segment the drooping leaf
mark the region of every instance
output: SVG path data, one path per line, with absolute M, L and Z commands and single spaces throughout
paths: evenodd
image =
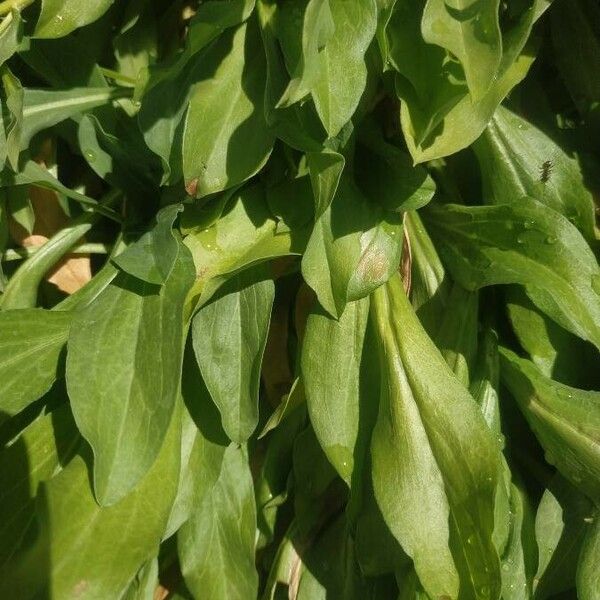
M 351 118 L 357 107 L 366 85 L 367 71 L 364 55 L 375 33 L 377 9 L 375 0 L 328 0 L 335 31 L 319 54 L 316 63 L 317 74 L 311 87 L 311 91 L 317 111 L 329 136 L 334 138 Z
M 597 292 L 600 268 L 591 250 L 575 227 L 563 216 L 545 207 L 533 199 L 523 198 L 519 204 L 484 207 L 468 207 L 453 205 L 433 207 L 426 215 L 427 226 L 438 244 L 442 256 L 456 279 L 468 289 L 474 290 L 488 285 L 518 283 L 524 285 L 528 295 L 535 304 L 563 327 L 600 347 L 600 297 Z
M 193 319 L 192 328 L 194 351 L 208 389 L 221 414 L 224 429 L 231 440 L 239 444 L 244 443 L 254 431 L 258 423 L 258 397 L 262 359 L 267 337 L 274 295 L 274 283 L 270 280 L 256 280 L 258 273 L 246 272 L 232 278 L 217 299 L 201 309 Z
M 287 107 L 301 100 L 310 93 L 319 74 L 320 60 L 320 52 L 333 36 L 335 28 L 329 0 L 302 0 L 298 2 L 288 0 L 282 4 L 278 25 L 278 35 L 287 66 L 291 76 L 291 80 L 278 102 L 278 107 Z
M 188 251 L 181 245 L 178 257 L 169 279 L 162 288 L 141 282 L 126 274 L 119 274 L 74 320 L 68 343 L 67 368 L 67 386 L 75 419 L 80 430 L 94 451 L 94 488 L 97 499 L 103 505 L 115 504 L 132 490 L 152 465 L 162 446 L 179 391 L 183 348 L 187 324 L 183 307 L 187 293 L 193 281 L 193 268 Z M 89 356 L 103 356 L 101 361 L 90 363 Z
M 302 375 L 310 418 L 317 437 L 325 453 L 342 478 L 350 485 L 354 468 L 354 457 L 358 434 L 360 414 L 360 375 L 363 346 L 368 318 L 369 302 L 366 298 L 348 304 L 338 322 L 327 314 L 317 305 L 308 317 L 303 344 L 301 363 Z M 325 355 L 329 356 L 329 361 L 322 360 Z
M 596 501 L 600 494 L 600 468 L 598 439 L 600 434 L 600 392 L 579 390 L 553 381 L 546 377 L 528 360 L 522 359 L 506 348 L 501 348 L 502 378 L 517 401 L 521 410 L 537 436 L 545 451 L 547 461 L 556 466 L 564 477 Z
M 254 564 L 254 546 L 256 523 L 256 510 L 252 482 L 246 450 L 232 444 L 225 450 L 216 480 L 178 534 L 178 545 L 183 574 L 187 585 L 196 597 L 206 595 L 217 600 L 256 598 L 258 579 Z
M 373 294 L 372 313 L 379 342 L 382 381 L 379 414 L 371 443 L 373 487 L 376 499 L 387 525 L 414 562 L 416 570 L 425 589 L 431 596 L 457 598 L 460 586 L 474 598 L 496 598 L 500 588 L 500 569 L 498 556 L 492 541 L 495 491 L 500 472 L 500 454 L 494 439 L 472 397 L 454 376 L 420 324 L 406 296 L 400 279 L 397 275 Z

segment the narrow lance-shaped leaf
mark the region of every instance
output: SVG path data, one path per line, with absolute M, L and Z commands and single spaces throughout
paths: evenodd
M 395 276 L 385 285 L 376 290 L 372 298 L 372 315 L 380 345 L 381 393 L 379 413 L 371 442 L 373 488 L 384 519 L 392 532 L 413 560 L 422 585 L 431 597 L 458 598 L 459 587 L 475 598 L 497 598 L 500 588 L 500 569 L 498 556 L 492 540 L 494 528 L 494 504 L 501 463 L 499 449 L 474 400 L 453 374 L 419 322 L 406 296 L 399 276 Z
M 455 278 L 468 289 L 474 290 L 488 285 L 518 283 L 524 285 L 528 295 L 537 306 L 565 328 L 600 348 L 600 297 L 599 293 L 600 269 L 593 253 L 579 232 L 566 218 L 532 199 L 523 198 L 519 204 L 478 207 L 448 205 L 432 207 L 425 213 L 426 223 L 436 242 L 443 258 Z
M 0 412 L 6 415 L 13 416 L 48 391 L 58 375 L 57 371 L 62 350 L 66 343 L 72 318 L 72 312 L 49 311 L 41 309 L 23 309 L 21 310 L 3 310 L 0 314 Z M 5 418 L 0 415 L 0 422 Z
M 20 131 L 11 139 L 16 151 L 25 149 L 34 135 L 39 132 L 76 115 L 107 104 L 113 100 L 126 97 L 131 95 L 129 90 L 124 88 L 91 88 L 76 88 L 64 90 L 23 89 L 22 113 L 17 117 L 21 120 Z M 16 164 L 13 159 L 12 163 L 16 170 Z
M 377 17 L 377 8 L 375 0 L 328 0 L 334 25 L 334 32 L 318 55 L 317 66 L 318 73 L 315 77 L 311 90 L 317 111 L 329 136 L 334 137 L 351 118 L 357 107 L 366 85 L 367 71 L 364 55 L 375 34 Z
M 328 458 L 343 479 L 350 485 L 353 472 L 355 448 L 358 435 L 360 414 L 360 371 L 364 339 L 368 320 L 369 300 L 365 298 L 348 304 L 340 319 L 336 320 L 325 313 L 321 307 L 315 307 L 308 318 L 302 348 L 302 375 L 311 422 L 318 440 Z
M 557 467 L 564 477 L 594 500 L 600 499 L 600 392 L 579 390 L 553 381 L 542 374 L 532 362 L 520 358 L 508 349 L 501 348 L 501 364 L 503 380 L 517 401 L 521 410 L 534 431 L 546 453 L 546 459 Z
M 184 306 L 186 295 L 194 279 L 193 265 L 188 250 L 180 245 L 179 255 L 169 279 L 161 289 L 124 274 L 118 275 L 75 319 L 68 342 L 67 371 L 67 386 L 75 419 L 80 430 L 94 450 L 94 488 L 97 499 L 103 505 L 113 504 L 125 496 L 141 479 L 155 460 L 162 445 L 179 392 L 185 329 Z
M 319 53 L 333 35 L 335 28 L 328 0 L 303 0 L 299 2 L 287 2 L 282 4 L 279 20 L 279 38 L 289 71 L 291 75 L 291 80 L 278 103 L 278 107 L 286 107 L 299 101 L 309 94 L 318 75 L 319 69 Z
M 193 346 L 200 369 L 209 391 L 221 414 L 224 429 L 230 439 L 238 443 L 244 443 L 254 431 L 258 423 L 258 396 L 262 358 L 266 342 L 275 290 L 273 280 L 255 280 L 260 271 L 243 273 L 231 279 L 219 297 L 199 311 L 192 321 Z
M 256 511 L 252 479 L 246 449 L 232 444 L 225 450 L 216 481 L 178 533 L 178 547 L 182 570 L 187 585 L 196 597 L 207 596 L 215 600 L 244 600 L 257 597 L 258 577 L 254 563 L 254 546 L 256 526 Z

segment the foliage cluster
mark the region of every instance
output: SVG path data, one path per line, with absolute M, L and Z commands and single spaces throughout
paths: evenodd
M 600 282 L 595 201 L 600 153 L 600 7 L 593 0 L 6 0 L 0 6 L 0 598 L 109 599 L 195 598 L 199 600 L 425 600 L 600 599 Z

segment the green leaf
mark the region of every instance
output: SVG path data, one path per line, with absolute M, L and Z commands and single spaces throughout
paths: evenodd
M 565 478 L 596 501 L 600 496 L 600 392 L 579 390 L 553 381 L 542 374 L 530 361 L 522 359 L 506 348 L 501 348 L 501 360 L 502 378 L 508 388 L 517 401 L 519 406 L 545 451 L 547 461 L 556 466 Z
M 315 217 L 319 218 L 331 203 L 337 191 L 340 180 L 345 164 L 345 160 L 343 155 L 325 147 L 321 152 L 308 152 L 306 156 L 313 193 L 315 201 Z
M 400 278 L 396 276 L 374 293 L 372 300 L 372 314 L 380 346 L 381 390 L 379 413 L 371 444 L 373 489 L 384 519 L 392 532 L 412 559 L 424 589 L 433 597 L 458 598 L 459 587 L 473 598 L 496 598 L 500 590 L 500 569 L 498 556 L 492 541 L 494 526 L 494 502 L 501 464 L 499 449 L 473 398 L 454 376 L 420 324 L 404 292 Z
M 66 119 L 107 104 L 114 100 L 130 95 L 128 89 L 107 87 L 97 88 L 76 88 L 65 90 L 52 90 L 24 88 L 21 113 L 18 118 L 22 121 L 19 133 L 14 138 L 14 144 L 21 150 L 25 149 L 34 135 L 38 132 L 57 124 Z M 16 170 L 17 163 L 13 161 L 12 163 Z
M 550 14 L 552 39 L 555 52 L 556 64 L 562 78 L 565 82 L 576 105 L 584 115 L 593 108 L 595 103 L 600 99 L 600 80 L 589 75 L 600 70 L 600 11 L 598 5 L 592 0 L 574 0 L 571 2 L 557 1 Z
M 86 461 L 77 455 L 60 473 L 44 483 L 37 493 L 35 517 L 24 539 L 25 543 L 16 556 L 18 569 L 11 572 L 6 584 L 20 587 L 25 582 L 42 596 L 61 598 L 71 598 L 83 594 L 93 598 L 119 598 L 144 562 L 156 556 L 176 490 L 179 461 L 180 431 L 180 420 L 178 410 L 170 426 L 161 451 L 153 466 L 133 492 L 114 506 L 102 507 L 97 504 L 92 493 Z M 27 546 L 27 539 L 37 539 L 39 544 L 30 550 Z
M 266 124 L 263 103 L 263 87 L 266 74 L 260 38 L 255 21 L 251 20 L 236 29 L 231 35 L 227 31 L 202 59 L 205 70 L 202 80 L 195 84 L 190 99 L 183 131 L 183 174 L 188 190 L 196 191 L 192 195 L 200 197 L 229 188 L 244 181 L 256 173 L 265 163 L 272 149 L 273 137 Z
M 8 203 L 8 207 L 12 217 L 28 234 L 32 235 L 35 224 L 35 215 L 27 188 L 16 186 L 18 187 L 10 187 L 6 189 Z
M 402 244 L 402 224 L 400 216 L 390 211 L 385 211 L 378 205 L 369 202 L 351 180 L 343 178 L 331 204 L 316 222 L 302 261 L 302 272 L 306 281 L 316 293 L 320 303 L 327 312 L 336 317 L 341 316 L 347 303 L 365 297 L 390 277 L 399 266 Z
M 22 169 L 16 174 L 6 169 L 0 173 L 0 185 L 5 186 L 18 186 L 34 184 L 47 189 L 53 190 L 70 198 L 83 205 L 91 208 L 95 211 L 118 221 L 119 220 L 113 210 L 107 207 L 100 205 L 98 201 L 75 190 L 69 188 L 64 185 L 57 179 L 46 169 L 32 160 L 28 160 L 22 165 Z
M 202 53 L 202 59 L 198 60 L 197 55 L 216 38 L 229 28 L 237 25 L 247 18 L 251 12 L 254 4 L 253 0 L 234 0 L 227 2 L 204 1 L 198 8 L 196 14 L 190 22 L 184 51 L 176 55 L 173 59 L 152 67 L 149 71 L 149 78 L 142 89 L 135 92 L 140 96 L 143 91 L 142 104 L 138 117 L 144 137 L 150 149 L 160 157 L 163 168 L 163 183 L 176 181 L 181 178 L 181 137 L 182 119 L 189 102 L 194 83 L 206 76 L 206 67 L 204 58 L 207 53 Z M 168 97 L 169 110 L 165 112 L 165 101 Z
M 125 600 L 153 600 L 157 588 L 159 584 L 158 575 L 158 560 L 155 558 L 144 564 L 138 572 L 122 597 Z
M 11 445 L 0 450 L 0 532 L 3 542 L 0 552 L 0 594 L 10 595 L 16 583 L 20 583 L 19 590 L 24 595 L 31 592 L 40 586 L 46 576 L 45 570 L 47 558 L 45 548 L 48 540 L 39 535 L 35 535 L 35 529 L 39 524 L 40 519 L 36 512 L 35 500 L 40 484 L 59 474 L 72 457 L 81 440 L 69 410 L 66 405 L 28 425 Z M 19 563 L 25 551 L 32 558 Z M 33 530 L 34 535 L 27 541 L 27 530 Z M 30 564 L 37 564 L 37 569 L 28 572 Z
M 478 317 L 479 303 L 477 294 L 466 290 L 458 284 L 454 284 L 448 298 L 447 307 L 434 340 L 446 362 L 457 378 L 468 388 L 473 370 L 477 351 Z
M 267 205 L 264 190 L 259 186 L 250 186 L 242 189 L 232 196 L 221 218 L 213 225 L 199 232 L 195 232 L 185 237 L 185 244 L 190 250 L 194 259 L 197 276 L 191 295 L 196 299 L 199 307 L 205 304 L 225 281 L 244 269 L 276 257 L 301 254 L 306 245 L 306 231 L 277 232 L 277 223 L 272 217 Z
M 535 519 L 535 532 L 539 553 L 538 565 L 534 581 L 535 598 L 542 600 L 570 590 L 574 593 L 575 580 L 579 554 L 591 521 L 593 520 L 594 509 L 588 500 L 558 475 L 551 480 L 549 489 L 545 490 L 540 501 Z
M 18 78 L 7 68 L 3 68 L 2 73 L 2 82 L 6 98 L 5 103 L 9 119 L 5 126 L 6 134 L 6 147 L 4 152 L 9 163 L 14 170 L 18 170 L 19 154 L 21 147 L 21 139 L 23 123 L 24 90 Z M 7 117 L 3 114 L 3 121 Z
M 303 341 L 301 362 L 302 376 L 311 423 L 325 454 L 343 479 L 350 487 L 354 466 L 354 459 L 359 429 L 360 399 L 360 369 L 369 308 L 368 297 L 348 304 L 338 322 L 317 306 L 309 314 Z M 324 361 L 323 356 L 329 356 L 330 360 Z
M 471 96 L 475 102 L 483 97 L 495 80 L 502 59 L 502 43 L 498 12 L 500 4 L 499 0 L 487 0 L 471 2 L 463 0 L 453 0 L 449 2 L 442 0 L 427 0 L 424 10 L 421 27 L 424 41 L 445 48 L 458 58 L 462 65 Z
M 207 594 L 213 600 L 247 599 L 256 597 L 258 589 L 258 578 L 254 563 L 254 547 L 256 524 L 256 511 L 252 481 L 246 449 L 231 444 L 225 451 L 218 473 L 218 477 L 190 517 L 189 521 L 183 525 L 178 534 L 178 546 L 182 571 L 187 585 L 196 598 Z
M 583 234 L 588 240 L 594 240 L 595 217 L 593 196 L 587 188 L 577 159 L 569 157 L 552 139 L 523 118 L 500 106 L 484 133 L 474 145 L 481 167 L 485 191 L 484 196 L 486 202 L 495 204 L 520 203 L 522 196 L 530 196 L 566 216 Z
M 127 273 L 149 283 L 161 285 L 167 281 L 173 269 L 179 250 L 178 240 L 173 233 L 173 225 L 178 215 L 184 209 L 181 204 L 166 206 L 157 214 L 155 227 L 141 236 L 139 240 L 126 248 L 123 252 L 112 259 L 117 266 Z
M 23 23 L 19 11 L 15 9 L 3 18 L 0 28 L 0 67 L 17 51 L 22 40 L 23 32 Z
M 537 0 L 532 11 L 525 8 L 502 38 L 503 55 L 494 82 L 480 97 L 473 99 L 469 92 L 464 71 L 460 63 L 441 48 L 426 42 L 421 35 L 421 24 L 424 1 L 401 0 L 396 3 L 386 30 L 390 61 L 399 74 L 396 78 L 396 92 L 403 101 L 400 109 L 402 129 L 410 152 L 415 162 L 419 163 L 452 154 L 466 147 L 479 137 L 498 106 L 514 86 L 524 78 L 533 62 L 532 48 L 524 48 L 534 22 L 548 5 L 544 0 Z
M 530 198 L 522 198 L 519 204 L 484 207 L 469 207 L 450 205 L 432 207 L 425 215 L 428 228 L 439 245 L 439 251 L 455 278 L 466 288 L 473 290 L 490 285 L 517 283 L 524 285 L 528 295 L 535 304 L 563 327 L 600 347 L 600 297 L 597 292 L 600 269 L 591 250 L 575 227 L 564 217 Z
M 13 416 L 44 395 L 50 388 L 56 379 L 60 357 L 67 340 L 73 313 L 38 309 L 0 311 L 0 410 L 4 413 L 0 418 L 0 422 L 7 415 Z
M 216 299 L 201 309 L 193 319 L 192 328 L 194 350 L 204 380 L 211 395 L 221 414 L 224 430 L 232 441 L 240 444 L 248 440 L 258 424 L 258 396 L 262 358 L 266 342 L 275 290 L 273 280 L 256 278 L 262 273 L 245 272 L 231 279 Z
M 329 598 L 343 598 L 347 600 L 361 600 L 368 597 L 372 598 L 368 584 L 358 569 L 355 557 L 354 541 L 351 536 L 346 518 L 342 515 L 329 525 L 319 538 L 302 557 L 303 569 L 300 578 L 297 595 L 298 600 L 325 600 Z
M 381 135 L 370 124 L 360 130 L 358 159 L 356 164 L 357 182 L 366 195 L 379 203 L 388 210 L 399 212 L 419 209 L 429 203 L 435 193 L 436 187 L 434 181 L 423 167 L 413 165 L 410 156 L 392 144 L 385 141 Z
M 301 100 L 310 93 L 318 76 L 320 64 L 320 52 L 334 34 L 335 26 L 329 0 L 302 0 L 298 2 L 288 0 L 282 4 L 278 24 L 278 35 L 291 80 L 278 102 L 278 107 L 287 107 Z
M 0 306 L 3 310 L 23 308 L 33 308 L 37 305 L 38 288 L 44 277 L 74 245 L 78 243 L 82 236 L 90 230 L 100 217 L 99 213 L 84 213 L 67 226 L 61 229 L 34 254 L 21 264 L 10 280 L 0 300 Z
M 543 374 L 563 384 L 586 389 L 595 389 L 600 381 L 599 374 L 595 368 L 598 358 L 597 348 L 570 333 L 537 309 L 526 295 L 523 288 L 516 286 L 506 289 L 506 307 L 511 324 L 520 344 Z
M 65 36 L 78 28 L 93 22 L 103 15 L 115 0 L 87 0 L 83 5 L 77 0 L 42 0 L 42 7 L 33 36 L 41 38 L 57 38 Z
M 582 547 L 577 570 L 577 589 L 582 600 L 598 600 L 600 597 L 600 521 L 596 512 L 595 517 L 588 517 L 587 521 L 593 520 L 588 530 Z
M 186 326 L 183 307 L 186 295 L 193 281 L 193 269 L 188 251 L 180 245 L 178 258 L 170 277 L 161 289 L 121 273 L 84 309 L 75 317 L 68 343 L 67 368 L 67 386 L 76 422 L 94 452 L 94 488 L 97 499 L 103 505 L 112 505 L 131 491 L 152 465 L 161 448 L 179 392 L 182 358 Z M 102 358 L 91 362 L 89 356 L 97 356 Z
M 318 53 L 317 66 L 317 74 L 311 87 L 311 91 L 318 114 L 329 136 L 334 138 L 352 117 L 358 105 L 366 86 L 367 70 L 364 56 L 375 34 L 377 11 L 375 0 L 329 0 L 329 4 L 334 26 L 334 31 L 322 51 Z

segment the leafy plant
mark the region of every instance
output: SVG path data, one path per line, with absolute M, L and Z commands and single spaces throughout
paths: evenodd
M 600 120 L 600 8 L 592 0 L 272 0 L 3 0 L 0 8 L 0 598 L 102 599 L 313 600 L 495 600 L 600 599 L 600 277 L 597 215 Z

